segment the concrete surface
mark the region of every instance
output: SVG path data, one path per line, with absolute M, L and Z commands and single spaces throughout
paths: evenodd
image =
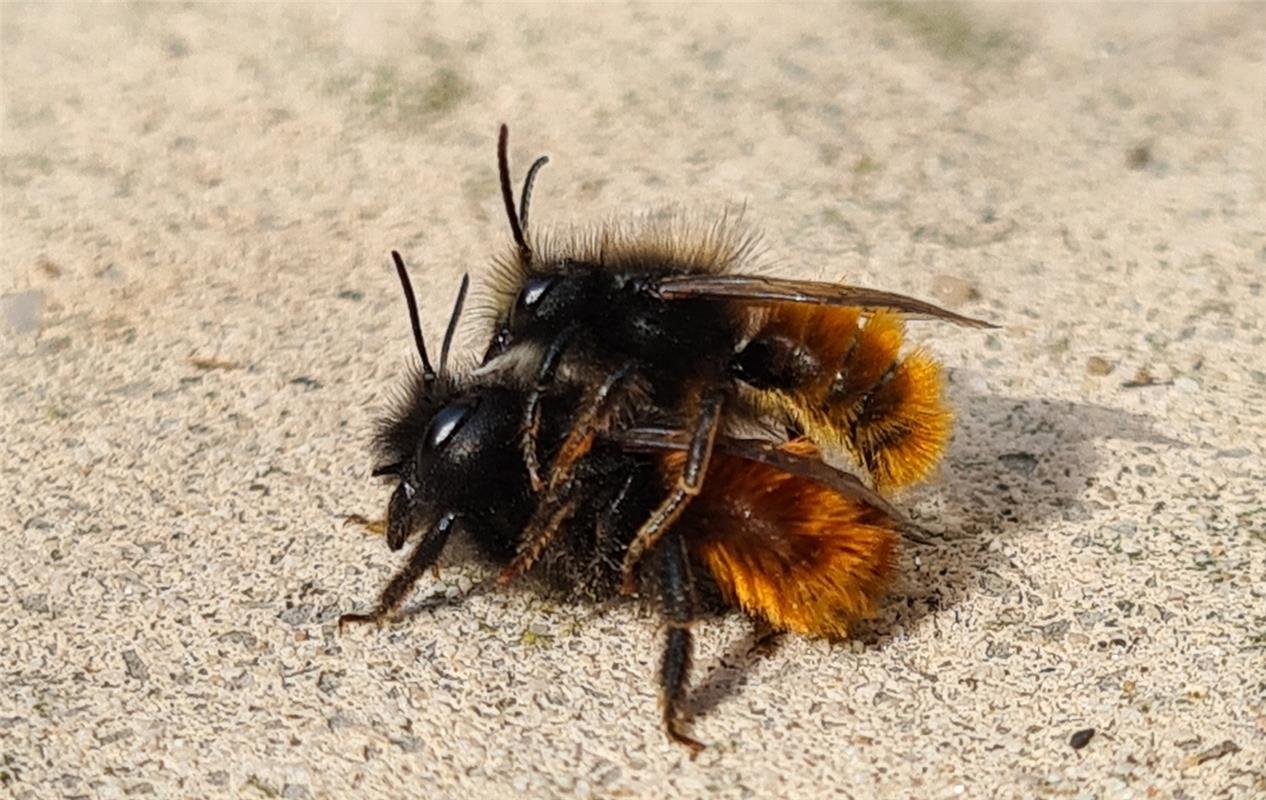
M 1 489 L 0 786 L 12 797 L 815 797 L 1262 797 L 1266 792 L 1266 425 L 1266 299 L 1266 10 L 1261 6 L 822 6 L 777 9 L 404 7 L 30 6 L 3 4 Z M 884 613 L 845 646 L 795 639 L 756 649 L 744 618 L 730 615 L 701 628 L 692 729 L 712 746 L 694 763 L 659 733 L 652 674 L 659 638 L 655 618 L 635 608 L 558 608 L 525 592 L 467 594 L 483 573 L 459 562 L 421 585 L 405 623 L 338 636 L 332 620 L 369 602 L 397 562 L 382 542 L 339 523 L 344 513 L 378 513 L 387 492 L 367 475 L 369 425 L 412 352 L 388 250 L 400 247 L 413 263 L 433 337 L 463 269 L 479 284 L 507 235 L 495 187 L 494 126 L 511 123 L 515 163 L 549 152 L 533 217 L 541 225 L 663 205 L 745 202 L 784 274 L 847 279 L 932 298 L 1005 324 L 993 335 L 924 325 L 916 334 L 951 366 L 960 427 L 940 477 L 900 501 L 944 538 L 909 550 Z M 1069 738 L 1094 728 L 1081 750 Z

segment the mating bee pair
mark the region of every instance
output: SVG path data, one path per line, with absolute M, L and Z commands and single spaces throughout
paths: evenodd
M 696 579 L 714 583 L 724 599 L 779 629 L 826 637 L 844 636 L 849 622 L 872 612 L 893 571 L 902 519 L 880 493 L 921 480 L 938 460 L 948 438 L 951 416 L 943 402 L 940 366 L 923 352 L 902 353 L 903 320 L 918 315 L 979 327 L 987 324 L 909 297 L 856 287 L 744 275 L 755 242 L 727 217 L 706 226 L 681 215 L 546 237 L 529 236 L 528 215 L 534 181 L 546 157 L 531 164 L 516 204 L 508 167 L 506 127 L 497 143 L 500 183 L 515 250 L 500 262 L 493 334 L 478 368 L 450 370 L 447 357 L 469 283 L 464 279 L 444 337 L 438 372 L 427 355 L 409 275 L 399 254 L 393 252 L 423 370 L 410 378 L 403 402 L 383 423 L 376 439 L 381 462 L 373 474 L 396 479 L 384 526 L 393 551 L 418 534 L 406 566 L 390 580 L 371 613 L 344 615 L 339 622 L 381 622 L 392 614 L 458 528 L 501 570 L 501 583 L 531 572 L 552 584 L 595 599 L 622 593 L 653 597 L 667 624 L 659 676 L 664 722 L 669 737 L 696 750 L 702 746 L 683 732 L 679 713 L 689 674 L 692 622 L 697 614 Z M 853 454 L 870 485 L 822 461 L 819 444 Z M 743 427 L 766 431 L 761 438 L 740 437 Z

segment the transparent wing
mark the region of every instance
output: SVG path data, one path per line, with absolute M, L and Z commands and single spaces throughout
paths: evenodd
M 912 316 L 944 320 L 966 326 L 980 328 L 997 328 L 992 323 L 956 313 L 916 298 L 884 291 L 826 282 L 739 275 L 683 275 L 660 278 L 652 287 L 657 295 L 668 300 L 695 298 L 740 300 L 758 304 L 783 302 L 852 307 L 874 310 L 890 309 Z
M 817 482 L 853 499 L 869 504 L 887 514 L 909 539 L 926 544 L 930 542 L 922 536 L 927 532 L 907 519 L 884 498 L 851 474 L 833 467 L 816 457 L 790 452 L 774 442 L 764 440 L 718 436 L 714 444 L 715 451 L 734 457 L 765 464 L 793 475 Z M 690 444 L 690 435 L 686 432 L 667 428 L 643 427 L 610 434 L 609 438 L 629 452 L 686 451 Z

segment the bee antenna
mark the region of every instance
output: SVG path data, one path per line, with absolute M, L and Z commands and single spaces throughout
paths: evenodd
M 523 228 L 514 199 L 509 170 L 508 157 L 508 127 L 503 123 L 500 127 L 498 143 L 498 165 L 501 191 L 506 212 L 514 240 L 519 249 L 520 256 L 526 264 L 531 262 L 532 253 L 524 237 Z
M 462 280 L 446 330 L 442 344 L 440 360 L 440 372 L 445 373 L 450 348 L 463 307 L 469 284 L 469 274 L 464 274 Z
M 518 214 L 521 227 L 525 234 L 528 228 L 528 215 L 531 196 L 537 174 L 542 167 L 549 163 L 549 156 L 540 156 L 532 164 L 525 178 L 521 193 Z
M 415 344 L 422 361 L 423 377 L 428 383 L 436 379 L 436 373 L 428 357 L 420 322 L 417 303 L 408 273 L 403 260 L 399 252 L 393 250 L 392 255 L 405 297 L 408 308 Z

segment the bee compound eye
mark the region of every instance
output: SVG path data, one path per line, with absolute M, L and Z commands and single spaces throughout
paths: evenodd
M 527 281 L 520 293 L 518 301 L 519 306 L 525 309 L 530 309 L 537 305 L 542 298 L 554 284 L 554 278 L 533 278 Z
M 477 401 L 471 400 L 457 402 L 444 407 L 438 411 L 427 429 L 424 441 L 424 445 L 427 450 L 434 451 L 445 445 L 454 435 L 477 405 Z

